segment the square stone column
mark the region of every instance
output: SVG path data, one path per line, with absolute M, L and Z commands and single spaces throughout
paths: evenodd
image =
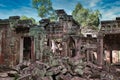
M 23 61 L 23 38 L 21 38 L 20 41 L 20 54 L 19 63 L 22 63 Z
M 102 36 L 98 36 L 97 43 L 98 43 L 97 48 L 97 59 L 98 63 L 97 61 L 98 65 L 102 66 L 103 64 L 103 56 L 104 58 L 103 53 L 103 37 Z
M 35 38 L 31 37 L 31 60 L 34 61 L 35 61 L 35 57 L 34 48 L 34 39 Z

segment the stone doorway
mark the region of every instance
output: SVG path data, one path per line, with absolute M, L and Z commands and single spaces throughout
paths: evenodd
M 29 37 L 24 37 L 23 42 L 23 60 L 30 60 L 31 58 L 31 38 Z
M 71 57 L 75 57 L 76 55 L 75 47 L 76 49 L 75 44 L 75 40 L 71 37 L 69 37 L 68 44 L 68 50 L 69 48 L 68 52 L 68 56 Z

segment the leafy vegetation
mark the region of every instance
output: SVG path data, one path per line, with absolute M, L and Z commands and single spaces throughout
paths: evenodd
M 53 12 L 50 16 L 49 18 L 51 22 L 56 21 L 58 17 L 55 11 L 53 11 Z
M 87 26 L 98 27 L 99 25 L 101 14 L 100 14 L 99 10 L 95 10 L 95 11 L 84 8 L 80 3 L 78 3 L 72 13 L 74 19 L 82 26 Z
M 51 0 L 32 0 L 32 4 L 35 9 L 37 10 L 38 14 L 39 17 L 44 18 L 48 18 L 51 20 L 49 21 L 53 21 L 57 20 L 57 16 L 54 9 L 53 9 Z
M 36 20 L 34 18 L 30 17 L 30 18 L 26 16 L 21 16 L 21 18 L 19 19 L 24 20 L 30 19 L 34 25 L 35 23 L 36 25 Z
M 38 11 L 38 13 L 39 17 L 44 18 L 45 18 L 51 15 L 53 11 L 52 4 L 50 0 L 32 0 L 33 7 Z

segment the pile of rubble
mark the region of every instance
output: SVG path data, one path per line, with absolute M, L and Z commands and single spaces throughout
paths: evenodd
M 109 69 L 107 68 L 101 68 L 98 66 L 90 62 L 83 61 L 82 59 L 74 59 L 66 57 L 64 58 L 59 58 L 49 59 L 51 60 L 47 63 L 43 63 L 39 61 L 34 62 L 36 63 L 31 64 L 27 67 L 21 70 L 20 71 L 21 74 L 19 80 L 22 80 L 23 78 L 28 76 L 28 78 L 32 78 L 34 80 L 108 80 L 109 79 L 113 80 L 115 77 L 111 74 L 107 74 L 111 71 L 105 69 Z M 117 79 L 118 78 L 114 79 L 117 80 Z
M 17 70 L 16 73 L 9 73 L 9 76 L 15 76 L 17 80 L 120 80 L 120 68 L 112 67 L 104 67 L 102 68 L 90 62 L 83 61 L 82 59 L 76 59 L 78 60 L 71 58 L 66 57 L 62 58 L 56 58 L 49 60 L 49 62 L 48 63 L 44 63 L 40 61 L 35 61 L 37 62 L 26 64 L 28 65 L 22 64 L 17 65 L 15 69 Z M 16 75 L 17 72 L 17 77 Z

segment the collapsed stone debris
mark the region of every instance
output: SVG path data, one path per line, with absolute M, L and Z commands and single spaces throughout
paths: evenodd
M 40 61 L 32 62 L 34 63 L 24 64 L 25 63 L 17 65 L 14 69 L 9 69 L 8 67 L 9 72 L 8 73 L 7 71 L 5 76 L 14 77 L 18 80 L 115 80 L 113 79 L 118 80 L 120 79 L 120 68 L 116 65 L 107 66 L 101 67 L 97 65 L 90 62 L 87 62 L 82 59 L 81 58 L 76 60 L 72 58 L 66 57 L 64 58 L 56 58 L 51 61 L 49 61 L 46 63 Z

